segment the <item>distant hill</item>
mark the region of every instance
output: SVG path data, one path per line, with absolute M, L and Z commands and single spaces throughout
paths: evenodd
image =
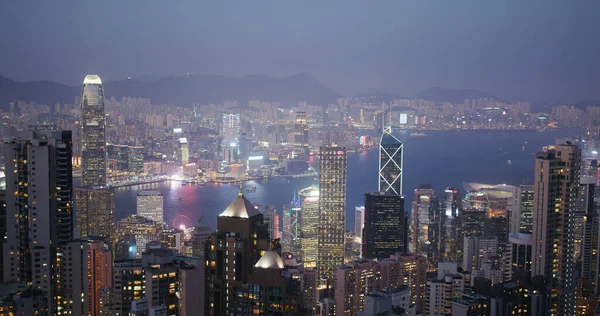
M 210 75 L 205 75 L 174 77 L 169 77 L 145 83 L 135 80 L 123 80 L 104 83 L 105 96 L 119 98 L 126 96 L 151 98 L 153 104 L 176 104 L 182 106 L 189 106 L 193 104 L 219 103 L 225 100 L 238 100 L 241 106 L 247 105 L 248 100 L 256 99 L 266 101 L 280 102 L 285 106 L 293 106 L 299 101 L 306 101 L 310 104 L 325 104 L 335 101 L 340 95 L 330 90 L 313 77 L 303 74 L 298 74 L 286 77 L 277 78 L 261 75 L 252 75 L 238 78 Z M 0 76 L 0 108 L 7 108 L 9 102 L 18 100 L 29 101 L 36 101 L 40 103 L 72 103 L 75 97 L 80 94 L 81 87 L 73 87 L 48 81 L 17 82 Z
M 462 89 L 456 90 L 437 87 L 433 87 L 423 91 L 411 97 L 414 99 L 420 99 L 432 101 L 447 102 L 458 104 L 459 103 L 463 103 L 465 99 L 473 99 L 488 98 L 492 99 L 501 100 L 500 99 L 490 94 L 470 89 Z

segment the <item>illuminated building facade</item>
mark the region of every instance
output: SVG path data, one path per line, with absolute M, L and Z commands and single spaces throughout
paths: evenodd
M 222 117 L 222 137 L 224 146 L 234 144 L 238 144 L 240 133 L 241 121 L 240 114 L 228 113 L 224 113 Z
M 232 304 L 232 315 L 310 315 L 311 309 L 304 308 L 303 290 L 302 283 L 302 275 L 295 273 L 296 267 L 288 265 L 280 256 L 276 251 L 268 250 L 262 255 L 260 259 L 253 267 L 247 284 L 243 284 L 240 288 L 236 290 L 235 300 Z
M 159 191 L 154 190 L 150 191 L 139 191 L 137 195 L 136 204 L 137 216 L 144 217 L 158 223 L 163 223 L 163 211 L 164 207 L 163 194 Z
M 267 226 L 263 219 L 263 214 L 240 192 L 238 196 L 217 218 L 217 231 L 209 237 L 206 248 L 206 263 L 205 278 L 208 289 L 205 297 L 206 315 L 229 315 L 234 312 L 231 308 L 236 299 L 237 291 L 243 284 L 247 284 L 254 266 L 269 247 L 270 243 Z
M 391 127 L 384 131 L 381 137 L 379 147 L 379 186 L 378 191 L 398 195 L 402 195 L 402 181 L 403 159 L 403 143 L 391 134 Z
M 77 188 L 75 191 L 76 199 L 76 212 L 77 226 L 81 237 L 94 236 L 103 238 L 106 242 L 111 243 L 114 237 L 115 221 L 115 193 L 114 189 L 93 188 Z
M 536 153 L 535 168 L 533 226 L 533 234 L 532 277 L 540 275 L 546 279 L 547 286 L 551 289 L 550 295 L 551 301 L 549 308 L 549 314 L 560 315 L 573 315 L 575 311 L 576 281 L 575 277 L 574 246 L 573 238 L 574 232 L 574 215 L 579 184 L 581 152 L 577 146 L 567 143 L 545 148 L 542 152 Z
M 333 280 L 335 269 L 343 264 L 345 255 L 345 227 L 346 197 L 346 189 L 347 157 L 345 148 L 333 146 L 335 147 L 321 147 L 319 155 L 320 166 L 319 179 L 319 204 L 320 216 L 318 230 L 318 251 L 317 270 L 320 276 L 328 279 L 326 280 Z
M 64 273 L 66 290 L 64 295 L 65 301 L 70 302 L 63 308 L 68 314 L 79 315 L 100 316 L 102 304 L 101 297 L 101 293 L 112 287 L 112 254 L 104 243 L 100 241 L 75 241 L 68 244 L 64 249 L 64 266 L 69 268 Z
M 106 157 L 105 116 L 104 93 L 101 78 L 97 75 L 87 75 L 84 80 L 83 84 L 81 102 L 81 139 L 82 161 L 82 186 L 89 187 L 106 187 Z
M 447 187 L 444 192 L 445 195 L 442 207 L 441 222 L 442 220 L 441 229 L 440 257 L 445 260 L 455 261 L 461 258 L 462 249 L 459 249 L 460 241 L 459 243 L 460 220 L 462 211 L 460 194 L 458 189 Z
M 309 149 L 308 139 L 308 130 L 307 117 L 306 112 L 298 111 L 296 114 L 293 134 L 294 140 L 294 146 L 301 151 L 302 154 L 307 154 Z
M 72 144 L 70 131 L 48 133 L 23 132 L 3 146 L 6 162 L 6 190 L 11 193 L 6 195 L 6 234 L 3 247 L 3 262 L 4 282 L 29 284 L 35 289 L 41 290 L 47 301 L 49 310 L 54 315 L 62 315 L 63 301 L 55 298 L 62 296 L 64 292 L 62 268 L 62 248 L 73 240 L 72 175 Z
M 365 193 L 364 223 L 364 227 L 362 231 L 362 257 L 370 259 L 386 258 L 396 253 L 408 253 L 408 215 L 404 211 L 404 199 L 402 196 L 387 194 L 380 192 Z
M 275 206 L 266 205 L 263 213 L 264 215 L 264 220 L 268 227 L 269 237 L 272 240 L 276 239 L 281 238 L 280 231 L 280 224 L 279 215 Z
M 135 237 L 136 258 L 141 258 L 142 254 L 146 251 L 146 245 L 152 241 L 162 241 L 164 232 L 163 224 L 161 223 L 155 222 L 149 219 L 135 215 L 131 215 L 122 219 L 117 222 L 115 234 L 115 240 L 123 240 L 128 235 Z
M 298 260 L 302 261 L 301 244 L 302 218 L 302 210 L 300 200 L 298 197 L 291 201 L 291 204 L 285 205 L 283 209 L 283 219 L 282 242 L 283 244 L 282 251 L 293 254 Z
M 439 204 L 434 191 L 430 185 L 421 185 L 414 192 L 414 198 L 412 208 L 412 227 L 413 245 L 414 253 L 423 256 L 427 258 L 430 270 L 435 268 L 439 259 L 440 221 Z
M 311 186 L 299 191 L 298 195 L 301 201 L 302 215 L 301 242 L 301 247 L 302 259 L 305 268 L 312 268 L 316 267 L 318 248 L 318 225 L 320 217 L 319 216 L 319 190 L 317 186 Z
M 337 268 L 335 272 L 335 291 L 336 315 L 358 315 L 359 311 L 363 310 L 364 302 L 364 294 L 379 289 L 379 281 L 380 277 L 377 262 L 372 260 L 364 259 L 355 260 L 347 263 L 342 266 Z

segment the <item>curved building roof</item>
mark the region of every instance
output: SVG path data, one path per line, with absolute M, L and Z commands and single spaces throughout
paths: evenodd
M 267 250 L 259 260 L 259 261 L 253 266 L 257 268 L 272 269 L 282 269 L 286 266 L 283 260 L 275 251 L 269 250 Z
M 94 74 L 88 74 L 90 75 L 86 75 L 83 84 L 102 84 L 102 82 L 99 76 Z
M 248 199 L 246 199 L 241 191 L 238 197 L 218 216 L 223 217 L 229 217 L 248 218 L 252 217 L 261 213 L 259 211 Z

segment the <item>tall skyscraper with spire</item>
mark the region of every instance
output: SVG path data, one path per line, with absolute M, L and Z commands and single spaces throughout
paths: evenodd
M 384 129 L 380 139 L 379 150 L 379 182 L 378 191 L 381 192 L 397 195 L 402 195 L 402 180 L 403 158 L 403 143 L 392 134 L 391 119 L 391 108 L 390 108 L 388 125 Z
M 107 188 L 107 178 L 106 171 L 107 167 L 106 152 L 104 93 L 101 78 L 97 75 L 87 75 L 83 82 L 81 102 L 81 121 L 80 128 L 82 164 L 82 187 L 77 189 L 75 201 L 78 232 L 81 237 L 90 236 L 100 236 L 110 243 L 115 227 L 115 199 L 114 190 Z
M 536 154 L 534 191 L 533 214 L 532 277 L 543 276 L 549 291 L 550 298 L 548 315 L 575 315 L 576 285 L 574 251 L 574 220 L 580 175 L 581 150 L 576 146 L 568 142 L 567 143 L 548 147 Z
M 86 187 L 106 187 L 106 154 L 105 121 L 104 93 L 101 78 L 97 75 L 87 75 L 84 80 L 83 84 L 81 102 L 81 138 L 82 160 L 83 173 L 82 174 L 82 185 Z

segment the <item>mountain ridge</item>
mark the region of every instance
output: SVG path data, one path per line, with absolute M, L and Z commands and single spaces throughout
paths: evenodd
M 190 106 L 194 104 L 220 103 L 226 100 L 238 100 L 241 106 L 246 105 L 248 100 L 260 100 L 268 102 L 279 102 L 284 106 L 294 106 L 299 101 L 306 101 L 310 104 L 320 105 L 334 102 L 340 95 L 330 90 L 315 78 L 301 73 L 279 78 L 264 75 L 249 75 L 242 77 L 231 77 L 216 75 L 192 75 L 164 77 L 154 81 L 144 82 L 134 79 L 127 79 L 103 82 L 106 98 L 136 97 L 149 98 L 155 104 L 177 104 L 183 106 Z M 0 76 L 0 108 L 7 108 L 9 103 L 13 101 L 35 101 L 39 103 L 73 103 L 74 98 L 80 94 L 81 87 L 74 87 L 50 81 L 39 81 L 17 82 L 6 77 Z

